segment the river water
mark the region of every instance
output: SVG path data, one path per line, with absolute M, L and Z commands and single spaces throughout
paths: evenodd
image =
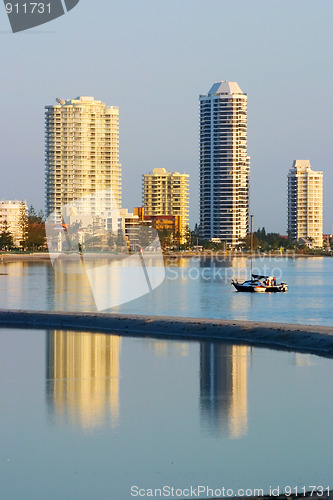
M 271 274 L 288 283 L 289 289 L 288 293 L 268 294 L 246 294 L 236 292 L 230 284 L 232 278 L 246 278 L 249 274 L 249 261 L 245 258 L 238 257 L 226 259 L 190 259 L 170 260 L 166 269 L 166 277 L 162 284 L 150 293 L 140 296 L 142 290 L 138 290 L 138 298 L 108 310 L 112 312 L 171 316 L 236 319 L 333 326 L 333 259 L 328 257 L 317 258 L 276 258 L 254 259 L 254 271 Z M 87 311 L 96 311 L 95 297 L 86 275 L 55 272 L 50 264 L 13 262 L 1 264 L 0 271 L 9 275 L 0 277 L 0 298 L 1 308 L 17 309 Z M 130 277 L 126 277 L 120 287 L 130 291 L 132 286 Z M 111 296 L 115 289 L 106 291 Z M 97 288 L 103 284 L 97 282 Z
M 0 451 L 0 498 L 6 500 L 92 500 L 146 498 L 209 498 L 235 495 L 268 493 L 301 493 L 313 486 L 326 490 L 333 485 L 331 454 L 333 443 L 333 360 L 311 355 L 216 342 L 193 342 L 132 338 L 109 334 L 54 330 L 44 331 L 0 329 L 0 390 L 1 412 Z M 290 285 L 287 294 L 241 294 L 233 290 L 229 283 L 232 277 L 245 277 L 249 267 L 246 259 L 239 258 L 220 262 L 214 260 L 198 261 L 186 259 L 170 262 L 163 284 L 148 294 L 109 311 L 157 315 L 244 319 L 328 325 L 332 325 L 332 284 L 333 260 L 324 258 L 269 260 L 254 262 L 258 270 L 265 268 Z M 2 263 L 0 281 L 1 308 L 47 310 L 96 311 L 93 292 L 85 276 L 54 272 L 49 264 Z
M 213 497 L 221 488 L 232 489 L 235 495 L 241 489 L 261 489 L 267 494 L 272 487 L 288 492 L 288 487 L 302 489 L 314 485 L 326 488 L 333 484 L 331 461 L 333 409 L 333 365 L 331 360 L 314 356 L 212 342 L 187 342 L 132 338 L 94 333 L 55 331 L 30 331 L 1 329 L 0 334 L 0 389 L 1 411 L 0 498 L 4 500 L 114 499 L 125 500 L 133 498 L 138 489 L 179 490 L 175 498 L 186 498 L 189 487 L 207 486 L 211 489 L 200 493 L 199 499 Z

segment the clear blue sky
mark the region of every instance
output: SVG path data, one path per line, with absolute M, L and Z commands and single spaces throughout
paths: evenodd
M 44 207 L 44 105 L 53 104 L 56 97 L 73 98 L 79 95 L 89 95 L 120 108 L 120 159 L 123 166 L 123 206 L 131 209 L 141 203 L 141 175 L 158 166 L 190 174 L 190 198 L 191 226 L 198 221 L 198 95 L 208 91 L 213 82 L 234 79 L 248 95 L 248 152 L 251 157 L 251 209 L 255 216 L 255 226 L 286 233 L 287 202 L 286 197 L 287 173 L 294 159 L 309 159 L 313 169 L 324 171 L 324 232 L 332 232 L 333 212 L 332 134 L 333 130 L 332 0 L 199 0 L 81 0 L 78 6 L 65 16 L 32 31 L 14 35 L 9 32 L 9 24 L 4 8 L 0 6 L 1 77 L 0 81 L 1 117 L 0 155 L 1 171 L 0 198 L 24 198 L 38 209 Z

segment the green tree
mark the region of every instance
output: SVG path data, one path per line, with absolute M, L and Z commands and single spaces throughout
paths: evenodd
M 293 243 L 290 237 L 287 238 L 282 236 L 278 233 L 266 233 L 264 226 L 261 230 L 260 227 L 254 234 L 254 249 L 260 248 L 264 252 L 272 250 L 277 250 L 281 248 L 293 248 Z M 246 245 L 248 248 L 248 240 Z
M 190 230 L 189 226 L 186 226 L 183 237 L 184 238 L 183 242 L 180 246 L 180 249 L 184 250 L 190 248 L 195 242 L 196 241 L 193 235 L 193 231 Z M 179 241 L 178 242 L 180 241 L 181 237 L 179 233 L 176 233 L 175 235 L 175 239 Z
M 39 249 L 45 246 L 46 239 L 45 228 L 45 224 L 43 223 L 28 223 L 27 235 L 26 244 L 26 248 L 34 250 Z
M 31 205 L 28 210 L 28 222 L 36 222 L 37 216 L 34 209 L 33 205 Z
M 44 214 L 42 210 L 41 210 L 38 212 L 37 219 L 39 219 L 38 222 L 45 222 L 45 218 Z
M 12 248 L 14 244 L 13 240 L 13 236 L 9 229 L 9 226 L 7 220 L 5 220 L 4 219 L 2 232 L 0 234 L 0 249 L 8 249 Z
M 40 223 L 44 222 L 44 214 L 42 210 L 39 211 L 38 215 L 37 215 L 33 206 L 31 204 L 28 210 L 28 214 L 27 219 L 28 219 L 28 223 Z
M 37 215 L 33 206 L 31 205 L 29 208 L 27 218 L 27 228 L 26 247 L 31 250 L 39 249 L 44 247 L 46 242 L 45 224 L 43 220 L 44 216 L 42 211 Z
M 161 246 L 165 251 L 166 247 L 167 247 L 172 245 L 173 241 L 173 231 L 164 227 L 163 229 L 159 230 L 158 229 L 158 234 L 160 241 Z
M 19 211 L 19 217 L 18 224 L 20 231 L 20 244 L 23 250 L 27 249 L 26 248 L 27 241 L 28 235 L 28 218 L 27 213 L 26 204 L 23 200 L 20 204 Z

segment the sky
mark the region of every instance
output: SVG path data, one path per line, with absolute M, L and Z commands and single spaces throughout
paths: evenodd
M 5 9 L 0 6 L 0 55 L 1 67 L 0 90 L 0 199 L 25 199 L 37 209 L 44 209 L 44 106 L 54 104 L 57 97 L 68 99 L 83 95 L 93 96 L 109 105 L 120 106 L 120 157 L 123 179 L 123 206 L 131 210 L 142 203 L 142 175 L 157 167 L 190 174 L 190 225 L 192 229 L 199 218 L 199 95 L 207 93 L 213 83 L 224 80 L 235 81 L 248 96 L 248 153 L 251 157 L 250 200 L 255 229 L 264 226 L 267 231 L 286 234 L 287 218 L 287 173 L 295 159 L 309 159 L 313 169 L 324 172 L 324 233 L 332 233 L 333 211 L 332 133 L 333 129 L 332 0 L 169 0 L 81 0 L 72 11 L 52 22 L 25 32 L 12 34 Z

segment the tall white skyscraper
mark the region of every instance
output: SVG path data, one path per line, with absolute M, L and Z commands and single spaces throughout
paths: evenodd
M 102 193 L 96 196 L 86 209 L 93 215 L 113 210 L 115 203 L 119 209 L 121 205 L 121 166 L 119 162 L 119 108 L 114 106 L 108 106 L 92 97 L 79 97 L 71 100 L 57 99 L 58 104 L 46 107 L 45 137 L 46 141 L 45 180 L 46 196 L 46 215 L 48 216 L 55 211 L 60 211 L 61 207 L 73 201 L 95 193 Z
M 322 247 L 323 243 L 323 172 L 312 170 L 309 160 L 295 160 L 288 174 L 288 232 L 293 240 L 299 241 L 301 239 L 312 241 L 313 246 L 318 247 Z
M 249 158 L 247 154 L 247 96 L 240 88 L 236 82 L 223 81 L 214 84 L 207 95 L 200 95 L 200 229 L 202 237 L 206 239 L 219 238 L 234 247 L 247 235 L 249 218 Z

